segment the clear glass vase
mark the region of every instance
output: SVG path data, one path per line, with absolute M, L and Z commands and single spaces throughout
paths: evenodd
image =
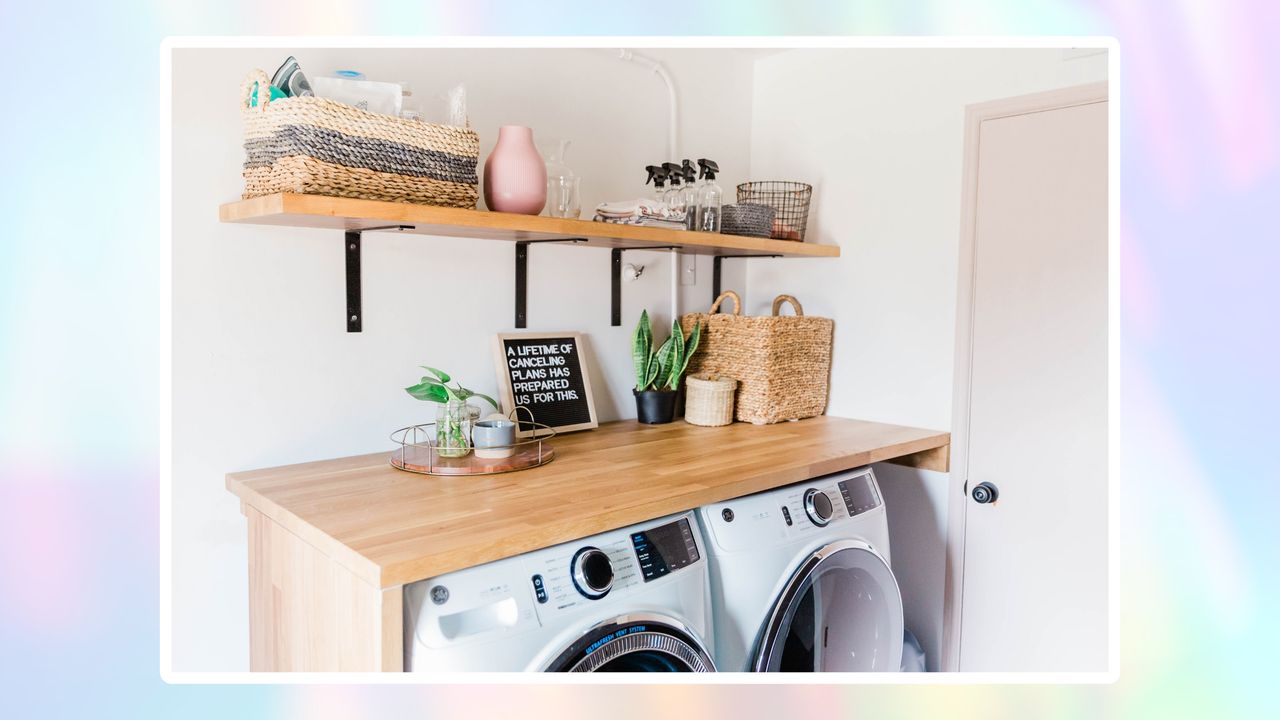
M 468 455 L 472 448 L 471 433 L 473 424 L 479 410 L 463 402 L 451 401 L 437 406 L 436 423 L 436 454 L 443 458 L 460 458 Z

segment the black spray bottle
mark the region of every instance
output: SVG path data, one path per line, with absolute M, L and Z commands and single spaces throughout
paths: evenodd
M 687 202 L 686 189 L 681 187 L 682 173 L 681 165 L 671 162 L 665 162 L 662 166 L 671 185 L 666 194 L 666 205 L 673 218 L 684 222 L 687 209 Z
M 646 181 L 646 185 L 652 182 L 655 188 L 653 197 L 657 204 L 656 209 L 661 210 L 666 208 L 665 190 L 666 172 L 663 167 L 654 165 L 646 166 L 648 174 Z
M 699 159 L 698 163 L 701 171 L 701 177 L 705 179 L 700 192 L 698 203 L 700 217 L 698 229 L 705 232 L 721 232 L 721 206 L 723 198 L 723 191 L 719 184 L 715 182 L 715 176 L 719 171 L 718 164 L 711 160 L 705 159 Z
M 686 230 L 697 230 L 699 225 L 699 218 L 700 196 L 702 189 L 702 184 L 697 181 L 697 172 L 692 161 L 684 158 L 681 169 L 685 184 L 686 224 Z

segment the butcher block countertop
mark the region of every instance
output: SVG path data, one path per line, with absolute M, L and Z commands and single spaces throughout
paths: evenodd
M 407 473 L 390 467 L 388 452 L 228 474 L 226 487 L 255 509 L 376 587 L 389 588 L 709 504 L 875 462 L 888 460 L 942 472 L 948 469 L 950 433 L 825 416 L 800 421 L 760 426 L 740 423 L 718 428 L 696 427 L 682 421 L 652 427 L 632 421 L 607 423 L 594 430 L 563 435 L 552 440 L 557 459 L 547 465 L 519 472 L 475 477 L 439 477 Z

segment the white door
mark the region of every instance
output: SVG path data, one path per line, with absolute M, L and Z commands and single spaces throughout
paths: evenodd
M 952 621 L 959 617 L 959 669 L 966 671 L 1107 671 L 1108 638 L 1107 365 L 1108 272 L 1107 113 L 1105 86 L 1092 86 L 970 108 L 966 204 L 970 227 L 962 256 L 957 365 L 956 465 L 953 469 L 953 508 L 962 512 L 963 552 L 952 557 L 953 572 L 959 571 L 960 598 L 952 601 Z M 997 491 L 993 502 L 979 489 L 984 482 Z

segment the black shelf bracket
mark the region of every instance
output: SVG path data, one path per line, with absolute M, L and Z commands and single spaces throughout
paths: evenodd
M 645 247 L 621 248 L 613 248 L 611 252 L 611 326 L 621 326 L 621 315 L 622 257 L 622 253 L 628 250 L 679 250 L 681 246 L 647 246 Z
M 728 258 L 777 258 L 783 256 L 776 254 L 769 255 L 714 255 L 713 261 L 712 304 L 719 297 L 722 291 L 722 260 Z
M 561 239 L 522 240 L 515 242 L 515 328 L 522 329 L 527 328 L 527 293 L 528 245 L 536 243 L 561 243 L 566 242 L 573 243 L 588 242 L 587 238 L 565 238 Z
M 362 332 L 361 252 L 361 231 L 347 231 L 345 234 L 346 300 L 347 332 L 353 333 Z
M 393 225 L 349 230 L 344 233 L 344 241 L 346 292 L 346 314 L 347 332 L 352 333 L 361 332 L 363 319 L 362 304 L 361 271 L 362 233 L 368 231 L 414 229 L 409 225 Z

